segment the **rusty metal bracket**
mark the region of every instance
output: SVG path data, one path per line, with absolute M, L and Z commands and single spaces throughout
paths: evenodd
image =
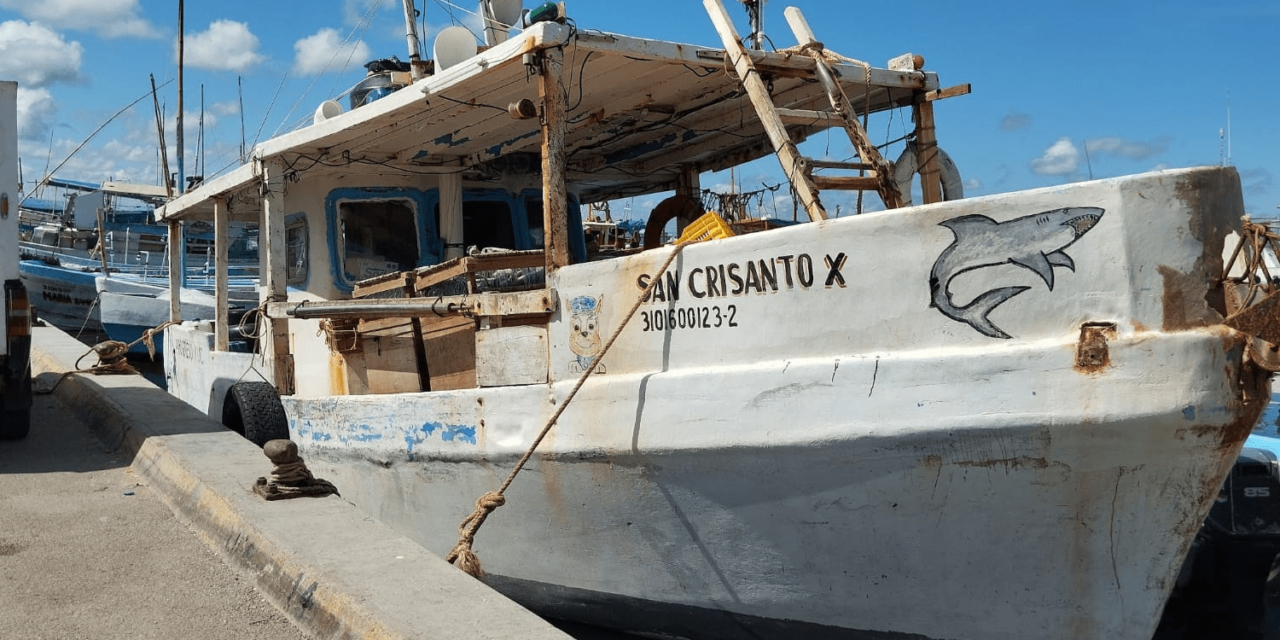
M 1088 373 L 1096 373 L 1111 365 L 1108 343 L 1108 339 L 1116 337 L 1116 324 L 1107 322 L 1087 322 L 1082 325 L 1080 337 L 1077 347 L 1076 362 L 1076 369 Z
M 1265 226 L 1251 222 L 1246 218 L 1243 223 L 1241 237 L 1224 268 L 1221 280 L 1227 312 L 1224 324 L 1251 337 L 1249 351 L 1251 358 L 1258 366 L 1273 372 L 1280 371 L 1280 297 L 1279 274 L 1272 275 L 1265 258 L 1267 252 L 1280 261 L 1280 236 Z M 1239 275 L 1231 275 L 1239 260 L 1242 268 Z

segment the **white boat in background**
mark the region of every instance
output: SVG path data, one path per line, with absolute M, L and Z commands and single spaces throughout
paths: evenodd
M 61 198 L 23 198 L 19 207 L 21 238 L 19 243 L 21 276 L 30 291 L 39 317 L 76 336 L 97 337 L 104 333 L 111 338 L 132 343 L 147 329 L 156 327 L 168 318 L 167 306 L 142 303 L 140 291 L 168 296 L 169 276 L 168 228 L 153 220 L 154 204 L 164 201 L 162 188 L 120 183 L 91 183 L 52 178 L 45 181 L 45 187 L 61 190 Z M 193 224 L 184 229 L 184 287 L 194 294 L 213 291 L 212 259 L 213 230 L 204 224 Z M 235 265 L 230 284 L 232 290 L 255 296 L 257 265 L 255 228 L 239 223 L 231 232 L 235 244 L 228 249 Z M 104 325 L 104 308 L 99 293 L 105 280 L 116 290 L 129 289 L 130 297 L 113 299 L 105 313 L 113 319 Z M 161 308 L 163 313 L 143 313 L 143 306 Z M 124 321 L 151 322 L 137 327 Z M 145 353 L 145 347 L 140 343 L 132 350 Z M 117 307 L 123 301 L 128 308 Z
M 326 108 L 314 125 L 260 144 L 248 163 L 160 207 L 163 221 L 259 218 L 265 255 L 257 354 L 231 351 L 228 315 L 167 327 L 164 359 L 169 392 L 214 416 L 237 415 L 256 441 L 288 435 L 316 474 L 335 483 L 346 498 L 441 556 L 460 552 L 458 526 L 482 496 L 503 486 L 506 503 L 472 531 L 487 583 L 545 616 L 676 638 L 1149 639 L 1193 538 L 1268 397 L 1270 374 L 1249 356 L 1250 336 L 1224 325 L 1224 263 L 1243 228 L 1240 180 L 1232 167 L 1190 168 L 944 202 L 933 127 L 933 103 L 965 90 L 945 87 L 910 54 L 877 68 L 824 55 L 796 9 L 787 10 L 802 50 L 744 51 L 719 0 L 704 0 L 723 45 L 701 46 L 623 36 L 546 19 L 485 50 L 419 61 L 400 89 L 342 114 Z M 654 216 L 693 217 L 700 175 L 775 154 L 812 221 L 791 226 L 587 260 L 579 205 L 675 189 Z M 913 109 L 924 205 L 905 208 L 894 173 L 857 124 L 860 115 Z M 867 175 L 830 177 L 792 144 L 833 127 L 850 135 Z M 877 193 L 887 210 L 827 220 L 819 191 L 843 187 Z M 288 422 L 251 424 L 240 404 L 268 384 L 278 391 Z M 503 480 L 531 448 L 529 467 L 507 487 Z M 568 104 L 561 84 L 571 73 L 577 90 Z

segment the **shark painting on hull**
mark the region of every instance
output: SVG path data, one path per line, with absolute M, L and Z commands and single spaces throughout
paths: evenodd
M 1103 209 L 1095 207 L 1068 207 L 1034 214 L 1003 222 L 997 222 L 983 215 L 966 215 L 939 223 L 954 232 L 955 239 L 941 254 L 933 265 L 930 277 L 931 305 L 947 317 L 967 324 L 986 336 L 1007 339 L 1012 337 L 992 323 L 988 316 L 997 306 L 1030 288 L 1026 286 L 1009 286 L 989 290 L 979 295 L 966 305 L 958 306 L 952 300 L 948 288 L 952 279 L 963 273 L 985 267 L 1014 264 L 1030 270 L 1042 278 L 1051 291 L 1054 285 L 1054 267 L 1064 267 L 1074 272 L 1074 261 L 1063 251 L 1096 225 L 1104 213 Z

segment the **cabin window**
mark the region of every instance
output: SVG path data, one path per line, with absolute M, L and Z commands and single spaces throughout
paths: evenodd
M 542 201 L 537 198 L 526 198 L 525 205 L 529 230 L 533 249 L 545 249 L 544 232 L 544 221 Z
M 511 207 L 506 201 L 486 200 L 463 200 L 463 244 L 466 251 L 473 247 L 480 249 L 494 247 L 509 249 L 519 249 L 513 228 Z M 436 219 L 439 220 L 439 204 L 436 208 Z
M 291 284 L 300 284 L 306 281 L 308 273 L 308 232 L 305 214 L 298 213 L 286 217 L 285 226 L 286 252 L 286 283 Z
M 415 269 L 419 259 L 418 232 L 412 202 L 407 200 L 384 200 L 380 201 L 353 201 L 341 202 L 338 207 L 342 246 L 343 268 L 348 280 L 357 281 L 388 273 Z

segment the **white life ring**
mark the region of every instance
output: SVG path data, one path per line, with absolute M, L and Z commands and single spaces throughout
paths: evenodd
M 901 194 L 902 206 L 912 206 L 912 201 L 911 191 L 913 179 L 918 170 L 918 162 L 916 144 L 909 141 L 902 153 L 894 164 L 894 180 Z M 963 188 L 961 178 L 957 167 L 947 153 L 940 147 L 935 147 L 938 156 L 943 199 L 947 201 L 963 198 Z

